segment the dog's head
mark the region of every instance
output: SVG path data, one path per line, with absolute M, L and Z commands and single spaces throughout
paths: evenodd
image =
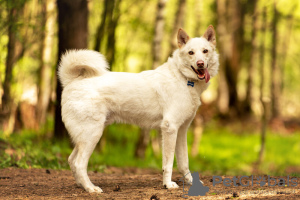
M 187 78 L 196 79 L 202 80 L 209 83 L 210 77 L 215 76 L 218 72 L 218 65 L 219 67 L 218 55 L 216 51 L 216 40 L 215 33 L 214 29 L 212 25 L 210 25 L 205 32 L 202 37 L 198 38 L 190 38 L 187 33 L 183 29 L 179 29 L 177 37 L 178 45 L 179 49 L 178 51 L 179 55 L 179 59 L 181 60 L 182 65 L 179 69 Z

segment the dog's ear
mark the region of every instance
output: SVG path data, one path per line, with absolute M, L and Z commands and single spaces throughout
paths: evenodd
M 188 41 L 190 38 L 186 32 L 182 29 L 180 28 L 178 31 L 177 37 L 178 47 L 180 48 L 184 46 Z
M 207 28 L 207 29 L 203 36 L 205 38 L 214 45 L 216 46 L 216 40 L 214 27 L 211 25 Z

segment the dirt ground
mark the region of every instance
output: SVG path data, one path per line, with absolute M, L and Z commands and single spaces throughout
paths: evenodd
M 176 171 L 173 175 L 173 180 L 179 182 L 180 189 L 166 190 L 162 185 L 162 175 L 160 171 L 145 169 L 128 168 L 124 169 L 119 168 L 109 167 L 103 173 L 97 172 L 88 172 L 92 182 L 103 189 L 104 193 L 100 194 L 89 194 L 75 184 L 75 181 L 69 170 L 28 169 L 10 168 L 4 169 L 0 169 L 0 199 L 117 199 L 151 199 L 155 200 L 172 199 L 183 199 L 183 184 L 178 180 L 182 178 Z M 284 185 L 271 187 L 267 183 L 265 187 L 254 184 L 254 186 L 242 187 L 239 182 L 236 186 L 225 187 L 222 183 L 213 187 L 212 176 L 200 176 L 200 179 L 204 182 L 203 186 L 209 186 L 209 191 L 204 196 L 191 197 L 184 195 L 189 199 L 300 199 L 300 178 L 292 177 L 289 179 L 296 178 L 298 186 L 294 187 Z M 185 186 L 185 195 L 190 187 Z M 234 178 L 227 175 L 226 178 Z M 281 177 L 286 180 L 288 177 Z M 277 179 L 280 177 L 272 177 Z M 246 181 L 241 184 L 246 184 Z

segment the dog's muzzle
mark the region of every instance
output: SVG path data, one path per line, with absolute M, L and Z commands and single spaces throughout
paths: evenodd
M 205 80 L 206 83 L 208 83 L 210 79 L 210 75 L 208 71 L 208 64 L 206 68 L 204 67 L 198 67 L 197 70 L 192 66 L 191 67 L 193 70 L 197 75 L 198 79 L 203 80 Z

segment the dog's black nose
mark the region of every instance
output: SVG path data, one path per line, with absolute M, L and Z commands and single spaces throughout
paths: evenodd
M 204 61 L 202 60 L 198 60 L 196 63 L 198 67 L 204 67 Z

